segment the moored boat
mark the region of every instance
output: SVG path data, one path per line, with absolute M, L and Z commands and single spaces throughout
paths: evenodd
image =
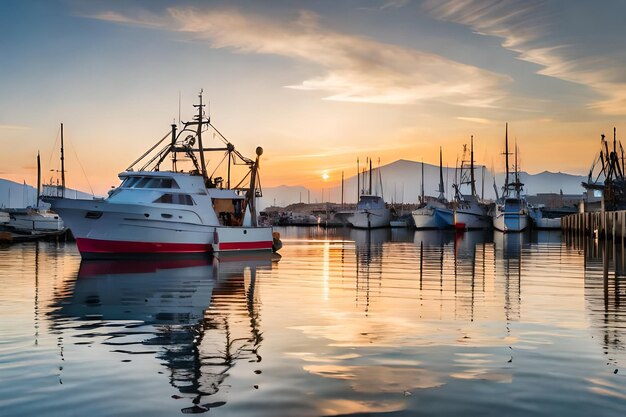
M 453 222 L 450 226 L 467 229 L 487 229 L 492 227 L 492 221 L 489 212 L 489 206 L 479 199 L 476 189 L 476 182 L 474 172 L 473 136 L 471 136 L 470 155 L 469 161 L 466 161 L 466 153 L 467 149 L 465 144 L 458 178 L 453 186 L 455 190 L 455 195 L 453 203 L 454 209 L 454 218 Z M 461 189 L 464 185 L 469 187 L 469 194 L 463 194 Z
M 171 139 L 160 151 L 154 152 L 170 135 L 168 134 L 118 176 L 123 181 L 102 200 L 87 200 L 50 197 L 44 198 L 62 218 L 73 234 L 82 257 L 96 257 L 133 253 L 195 253 L 251 250 L 270 251 L 276 246 L 271 227 L 257 226 L 256 199 L 261 193 L 258 177 L 259 159 L 263 151 L 258 146 L 255 161 L 245 157 L 216 130 L 205 115 L 201 92 L 196 116 L 177 133 L 177 125 L 171 125 Z M 208 174 L 205 152 L 224 152 L 224 160 L 228 157 L 227 180 Z M 202 133 L 211 127 L 224 142 L 222 147 L 207 148 L 203 144 Z M 246 165 L 249 170 L 237 186 L 231 186 L 231 165 Z M 163 163 L 168 157 L 172 163 L 171 171 L 164 170 Z M 188 170 L 180 168 L 186 161 L 192 165 Z M 249 178 L 249 186 L 242 185 Z M 138 171 L 134 170 L 143 161 Z
M 440 147 L 440 173 L 439 194 L 436 199 L 432 198 L 427 199 L 424 195 L 424 182 L 423 161 L 422 164 L 422 187 L 421 185 L 422 194 L 420 200 L 420 206 L 411 213 L 413 218 L 416 229 L 445 229 L 450 227 L 454 222 L 453 218 L 454 214 L 445 197 L 445 191 L 443 183 L 442 150 Z
M 351 227 L 361 229 L 369 229 L 389 227 L 391 218 L 391 211 L 387 206 L 382 196 L 379 196 L 372 193 L 372 163 L 370 158 L 369 163 L 369 186 L 366 193 L 364 189 L 360 194 L 359 199 L 354 212 L 348 215 L 346 220 Z M 379 169 L 379 181 L 382 190 L 382 183 Z M 362 182 L 365 186 L 365 181 Z
M 520 232 L 526 229 L 529 225 L 528 210 L 526 199 L 522 194 L 524 184 L 520 182 L 517 158 L 518 153 L 517 146 L 515 152 L 514 181 L 509 181 L 509 164 L 508 137 L 508 123 L 505 132 L 505 150 L 506 172 L 505 183 L 503 187 L 503 193 L 502 197 L 498 198 L 493 209 L 493 227 L 498 230 L 504 232 Z

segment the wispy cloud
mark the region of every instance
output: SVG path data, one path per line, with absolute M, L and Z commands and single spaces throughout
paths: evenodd
M 486 107 L 492 106 L 503 97 L 502 86 L 509 78 L 479 68 L 450 60 L 438 55 L 382 42 L 367 38 L 337 31 L 322 25 L 319 16 L 312 12 L 302 11 L 291 22 L 277 21 L 231 9 L 205 11 L 187 8 L 171 8 L 162 16 L 128 16 L 112 12 L 89 16 L 94 18 L 119 23 L 140 25 L 183 33 L 197 40 L 205 41 L 211 48 L 229 48 L 239 53 L 277 55 L 311 63 L 319 71 L 319 75 L 287 87 L 298 90 L 327 92 L 326 100 L 390 104 L 407 104 L 427 100 L 437 100 L 458 105 Z M 404 4 L 400 1 L 393 4 Z
M 0 124 L 0 129 L 7 130 L 30 130 L 31 128 L 27 126 L 15 125 L 6 125 Z
M 626 57 L 620 52 L 607 53 L 601 46 L 602 39 L 593 44 L 589 36 L 578 28 L 567 28 L 563 15 L 568 9 L 567 4 L 558 10 L 550 9 L 554 4 L 539 0 L 426 0 L 423 4 L 424 9 L 435 18 L 466 25 L 479 34 L 503 38 L 502 47 L 518 53 L 519 59 L 539 65 L 538 74 L 544 75 L 587 86 L 600 95 L 601 99 L 588 105 L 589 107 L 611 115 L 626 114 L 626 79 L 621 69 L 626 65 Z M 594 14 L 606 12 L 611 13 L 611 8 L 593 8 Z M 603 41 L 610 41 L 610 35 Z
M 484 118 L 470 117 L 457 117 L 458 120 L 481 124 L 491 124 L 494 123 L 490 120 Z

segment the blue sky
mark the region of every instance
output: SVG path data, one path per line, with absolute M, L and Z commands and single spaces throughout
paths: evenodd
M 522 168 L 531 172 L 547 170 L 585 173 L 598 147 L 599 134 L 624 127 L 626 108 L 626 52 L 623 19 L 626 3 L 621 1 L 415 1 L 124 1 L 4 1 L 0 1 L 0 147 L 0 177 L 32 182 L 35 152 L 41 149 L 45 163 L 55 164 L 51 153 L 62 121 L 71 150 L 67 160 L 74 185 L 85 188 L 82 169 L 71 160 L 78 155 L 93 186 L 101 191 L 116 183 L 116 174 L 166 132 L 170 123 L 178 117 L 178 98 L 181 94 L 183 120 L 191 118 L 191 106 L 201 88 L 210 104 L 212 120 L 241 151 L 250 155 L 258 144 L 266 148 L 263 177 L 266 185 L 315 185 L 325 171 L 336 182 L 342 170 L 354 171 L 356 156 L 380 158 L 383 164 L 400 158 L 436 162 L 439 143 L 444 146 L 450 166 L 471 134 L 476 137 L 478 161 L 501 171 L 504 123 L 509 122 L 511 135 L 520 143 Z

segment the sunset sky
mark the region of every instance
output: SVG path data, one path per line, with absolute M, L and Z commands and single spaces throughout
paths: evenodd
M 261 178 L 265 187 L 284 184 L 317 187 L 325 180 L 331 185 L 356 171 L 356 158 L 369 156 L 385 164 L 401 159 L 438 163 L 438 146 L 443 145 L 448 165 L 453 166 L 463 143 L 475 136 L 477 162 L 501 171 L 505 121 L 509 123 L 509 136 L 519 142 L 522 170 L 534 173 L 546 170 L 585 174 L 598 148 L 600 133 L 611 134 L 617 126 L 618 139 L 626 127 L 626 27 L 623 23 L 626 7 L 623 1 L 428 1 L 391 0 L 333 1 L 4 1 L 0 2 L 0 177 L 34 184 L 36 152 L 41 150 L 44 169 L 55 168 L 57 155 L 53 153 L 61 121 L 66 131 L 69 186 L 89 191 L 85 176 L 97 194 L 118 183 L 116 175 L 167 132 L 178 116 L 180 94 L 182 120 L 189 120 L 200 88 L 209 104 L 212 123 L 244 154 L 252 156 L 257 145 L 264 146 Z

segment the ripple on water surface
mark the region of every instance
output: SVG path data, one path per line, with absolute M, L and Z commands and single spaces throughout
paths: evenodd
M 359 231 L 346 229 L 284 228 L 282 256 L 237 256 L 185 259 L 82 261 L 73 243 L 36 243 L 0 248 L 0 365 L 0 415 L 170 415 L 209 412 L 213 415 L 289 416 L 344 415 L 524 415 L 619 416 L 626 409 L 625 358 L 625 255 L 621 248 L 590 242 L 574 246 L 561 241 L 560 233 L 512 234 L 473 232 L 462 234 L 400 230 Z

